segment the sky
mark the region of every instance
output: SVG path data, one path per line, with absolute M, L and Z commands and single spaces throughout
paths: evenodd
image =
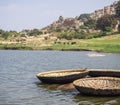
M 55 21 L 60 17 L 58 16 L 63 16 L 64 18 L 71 17 L 75 17 L 80 15 L 81 14 L 85 13 L 89 13 L 93 12 L 98 9 L 102 9 L 105 6 L 110 5 L 116 0 L 0 0 L 0 29 L 2 29 L 8 31 L 13 30 L 17 31 L 21 31 L 24 29 L 33 29 L 35 28 L 40 29 L 50 24 L 54 21 Z

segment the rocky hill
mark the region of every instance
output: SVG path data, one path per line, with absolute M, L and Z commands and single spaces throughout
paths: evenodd
M 115 1 L 112 5 L 108 6 L 106 6 L 102 9 L 97 10 L 90 14 L 90 17 L 94 19 L 97 19 L 103 16 L 108 14 L 109 15 L 115 15 L 116 14 L 115 9 L 116 5 L 118 2 L 119 1 Z
M 116 14 L 115 9 L 116 5 L 118 2 L 119 1 L 115 1 L 112 5 L 106 6 L 102 9 L 96 10 L 92 13 L 88 14 L 82 14 L 79 16 L 74 17 L 76 18 L 65 18 L 61 16 L 60 16 L 58 20 L 53 22 L 53 23 L 42 29 L 42 30 L 48 32 L 46 33 L 57 32 L 65 32 L 69 30 L 70 31 L 81 31 L 81 29 L 85 29 L 88 28 L 83 25 L 85 24 L 87 20 L 91 19 L 96 20 L 105 15 L 114 15 Z M 95 29 L 91 28 L 93 32 L 93 30 Z
M 0 40 L 8 40 L 14 42 L 24 42 L 28 39 L 30 38 L 30 40 L 36 38 L 41 38 L 41 36 L 43 36 L 42 39 L 44 39 L 46 40 L 50 38 L 55 38 L 71 40 L 72 39 L 87 39 L 100 37 L 112 34 L 115 32 L 119 32 L 120 34 L 120 0 L 113 2 L 113 4 L 108 6 L 106 6 L 102 9 L 96 10 L 94 12 L 87 14 L 80 14 L 80 16 L 76 16 L 75 18 L 64 18 L 63 16 L 59 16 L 58 20 L 55 21 L 51 24 L 47 26 L 42 29 L 40 29 L 22 30 L 21 32 L 11 31 L 5 31 L 1 29 L 0 30 Z

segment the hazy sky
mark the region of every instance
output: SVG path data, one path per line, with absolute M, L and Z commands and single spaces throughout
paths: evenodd
M 44 27 L 50 24 L 54 21 L 57 20 L 60 15 L 61 15 L 66 18 L 67 17 L 73 17 L 78 16 L 83 13 L 89 13 L 93 12 L 97 9 L 101 9 L 105 6 L 112 4 L 115 0 L 0 0 L 0 29 L 9 30 L 13 30 L 20 31 L 24 29 L 30 29 L 37 28 L 39 29 Z

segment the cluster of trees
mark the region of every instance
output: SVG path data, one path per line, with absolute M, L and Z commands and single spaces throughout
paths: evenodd
M 24 30 L 20 32 L 22 36 L 37 36 L 43 34 L 43 32 L 41 30 L 37 29 L 33 29 L 31 30 Z
M 61 39 L 65 39 L 69 40 L 76 39 L 87 39 L 96 38 L 104 36 L 108 35 L 107 34 L 107 33 L 102 31 L 100 32 L 88 33 L 82 30 L 81 32 L 63 32 L 58 35 L 58 38 Z
M 103 31 L 113 31 L 111 30 L 116 28 L 115 27 L 117 24 L 117 20 L 114 15 L 106 15 L 98 19 L 96 24 L 96 28 L 99 29 Z
M 72 31 L 74 32 L 63 32 L 58 35 L 58 38 L 61 39 L 63 38 L 68 40 L 77 39 L 83 39 L 87 38 L 88 34 L 83 31 L 79 32 L 78 32 Z
M 84 21 L 90 19 L 90 14 L 81 14 L 78 18 L 78 20 L 80 20 Z
M 81 26 L 81 28 L 88 29 L 88 28 L 91 29 L 97 30 L 108 31 L 112 31 L 112 30 L 116 28 L 114 27 L 118 24 L 117 20 L 118 22 L 118 17 L 115 15 L 104 15 L 104 16 L 100 18 L 97 20 L 90 18 L 86 19 L 88 20 L 83 23 L 85 24 Z
M 0 29 L 0 38 L 7 40 L 8 39 L 13 39 L 17 37 L 22 37 L 31 36 L 35 36 L 43 34 L 43 32 L 38 29 L 26 30 L 20 31 L 22 32 L 12 31 L 7 31 Z
M 20 35 L 18 32 L 14 31 L 5 31 L 1 29 L 0 30 L 0 37 L 4 39 L 10 39 L 15 37 L 19 37 Z
M 117 21 L 120 21 L 120 1 L 118 1 L 118 2 L 115 9 L 116 9 L 116 14 L 114 15 L 106 15 L 98 19 L 96 24 L 96 28 L 101 30 L 104 31 L 109 31 L 113 29 L 115 29 L 115 27 L 118 23 Z M 120 24 L 119 24 L 118 29 L 119 33 L 120 31 Z
M 118 20 L 119 22 L 120 20 L 120 1 L 118 1 L 118 2 L 115 9 L 116 9 L 116 14 L 114 15 L 105 15 L 102 17 L 96 20 L 89 17 L 91 16 L 88 14 L 83 14 L 78 17 L 78 20 L 82 20 L 81 19 L 84 21 L 84 25 L 80 26 L 80 30 L 78 31 L 75 30 L 75 28 L 73 32 L 69 31 L 65 32 L 62 32 L 58 37 L 58 38 L 62 38 L 69 39 L 69 40 L 73 38 L 80 39 L 90 38 L 94 38 L 103 36 L 107 35 L 112 32 L 116 29 L 116 24 L 117 26 L 118 25 L 118 27 L 117 27 L 118 32 L 120 32 L 120 23 L 119 26 L 118 24 Z M 89 29 L 94 30 L 101 30 L 101 32 L 97 32 L 89 33 L 88 29 L 89 31 Z
M 75 24 L 76 24 L 74 19 L 64 19 L 61 15 L 59 18 L 59 22 L 62 22 L 63 24 L 64 25 L 59 25 L 61 26 L 55 28 L 53 24 L 53 27 L 49 28 L 48 32 L 50 33 L 55 32 L 59 33 L 58 38 L 64 38 L 69 40 L 74 38 L 79 39 L 91 38 L 95 37 L 99 37 L 107 35 L 107 32 L 112 32 L 114 28 L 115 30 L 117 23 L 118 25 L 118 19 L 120 22 L 120 1 L 118 1 L 118 2 L 115 9 L 116 9 L 116 15 L 106 15 L 102 17 L 97 20 L 90 18 L 90 14 L 83 14 L 76 18 L 76 19 L 84 21 L 84 25 L 83 25 L 78 28 L 77 26 L 77 29 Z M 41 30 L 37 29 L 28 30 L 24 30 L 20 32 L 12 31 L 5 31 L 1 29 L 0 30 L 0 37 L 5 38 L 3 39 L 8 39 L 18 37 L 35 36 L 37 36 L 43 34 L 43 32 Z M 88 30 L 101 30 L 101 32 L 94 32 L 92 33 Z M 118 26 L 118 32 L 120 32 L 120 23 Z
M 120 2 L 119 0 L 116 6 L 116 17 L 120 19 Z
M 89 15 L 90 14 L 83 14 L 79 16 L 79 19 L 86 19 L 85 23 L 84 21 L 84 26 L 81 27 L 85 27 L 91 29 L 98 29 L 104 31 L 112 31 L 110 30 L 115 29 L 115 26 L 119 23 L 116 21 L 120 20 L 120 2 L 119 0 L 117 4 L 116 5 L 116 9 L 115 7 L 116 13 L 115 15 L 105 15 L 97 20 L 91 19 Z M 119 25 L 118 30 L 120 30 L 119 27 L 120 27 Z
M 116 9 L 116 16 L 119 20 L 120 23 L 120 0 L 117 4 Z M 120 25 L 119 23 L 118 30 L 120 34 Z
M 66 31 L 60 33 L 58 36 L 58 38 L 61 38 L 59 39 L 63 38 L 68 40 L 75 39 L 83 39 L 94 38 L 101 37 L 107 35 L 107 33 L 109 33 L 113 32 L 113 30 L 115 27 L 117 23 L 117 20 L 115 16 L 111 15 L 106 15 L 102 17 L 97 20 L 95 20 L 89 17 L 84 23 L 84 25 L 80 26 L 80 29 L 75 29 L 75 26 L 72 31 L 68 28 L 67 29 L 69 30 L 64 30 Z M 101 30 L 101 32 L 96 32 L 98 31 L 94 32 L 94 31 L 92 32 L 88 31 L 91 30 Z M 86 14 L 85 17 L 86 19 Z
M 88 20 L 84 22 L 84 25 L 80 26 L 80 29 L 75 29 L 75 27 L 73 31 L 70 31 L 70 30 L 63 32 L 61 32 L 58 37 L 59 38 L 61 39 L 62 38 L 69 40 L 72 39 L 82 39 L 95 38 L 107 35 L 107 33 L 110 33 L 114 31 L 112 30 L 116 28 L 115 27 L 118 23 L 116 17 L 112 15 L 106 15 L 102 17 L 97 20 L 96 20 L 89 18 L 88 19 Z M 97 31 L 96 32 L 92 31 L 94 32 L 89 32 L 89 30 L 96 30 L 101 30 L 101 32 L 97 32 Z M 120 25 L 118 28 L 119 32 L 120 30 Z

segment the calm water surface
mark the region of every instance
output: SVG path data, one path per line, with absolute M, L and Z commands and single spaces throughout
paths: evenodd
M 78 91 L 70 90 L 63 90 L 57 89 L 58 85 L 51 85 L 43 84 L 37 79 L 35 75 L 40 72 L 56 70 L 63 69 L 69 69 L 88 68 L 99 68 L 116 69 L 120 69 L 120 54 L 102 53 L 106 56 L 100 57 L 96 57 L 90 58 L 87 54 L 97 53 L 95 52 L 84 52 L 64 51 L 24 51 L 0 50 L 0 105 L 120 105 L 120 97 L 93 97 L 80 95 Z

